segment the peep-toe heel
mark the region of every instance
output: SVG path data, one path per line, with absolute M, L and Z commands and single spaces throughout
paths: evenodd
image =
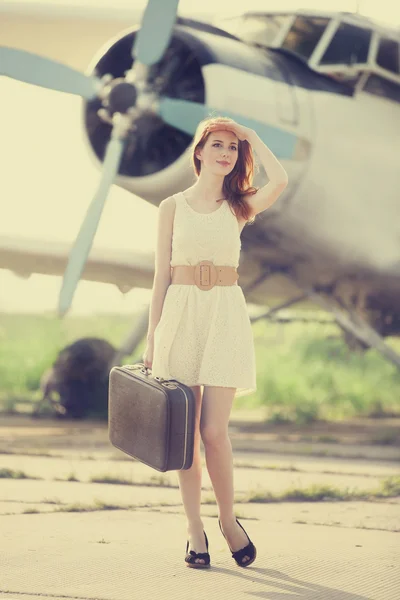
M 204 553 L 197 553 L 192 550 L 188 553 L 189 545 L 189 539 L 186 546 L 186 554 L 185 558 L 186 566 L 192 568 L 210 568 L 210 555 L 208 552 Z M 208 540 L 205 531 L 204 533 L 206 544 L 207 551 L 208 549 Z M 204 563 L 200 563 L 196 562 L 195 563 L 196 559 L 200 559 L 204 560 Z
M 248 539 L 249 543 L 245 547 L 234 552 L 231 550 L 228 540 L 227 542 L 232 555 L 232 556 L 239 567 L 246 567 L 253 563 L 255 559 L 257 554 L 256 549 L 254 545 L 251 541 L 247 533 L 239 522 L 237 518 L 236 519 L 237 523 L 245 533 Z M 218 518 L 218 521 L 221 532 L 225 539 L 227 539 L 222 529 L 221 523 Z M 249 561 L 242 562 L 245 556 L 249 557 Z

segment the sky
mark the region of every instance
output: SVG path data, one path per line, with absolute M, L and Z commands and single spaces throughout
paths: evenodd
M 87 152 L 80 125 L 81 113 L 81 102 L 79 98 L 43 89 L 0 77 L 0 93 L 2 108 L 0 115 L 1 146 L 0 211 L 0 235 L 23 236 L 45 240 L 55 240 L 72 243 L 99 181 L 100 174 Z M 154 249 L 156 238 L 157 208 L 124 190 L 112 185 L 94 245 L 99 247 L 120 248 L 145 251 Z M 27 280 L 19 278 L 10 272 L 0 269 L 0 311 L 29 312 L 55 312 L 62 278 L 36 275 Z M 70 314 L 101 312 L 130 312 L 150 301 L 151 290 L 133 290 L 124 296 L 112 285 L 89 282 L 80 282 Z M 386 23 L 400 25 L 400 3 L 396 7 L 392 0 L 362 0 L 358 2 L 349 0 L 293 1 L 280 0 L 279 5 L 268 2 L 268 7 L 278 6 L 283 9 L 307 8 L 355 11 L 358 5 L 360 12 Z M 187 16 L 214 13 L 215 0 L 181 0 L 178 11 Z M 133 4 L 136 8 L 145 7 L 145 1 L 116 0 L 111 4 L 126 8 Z M 224 13 L 239 12 L 232 1 L 219 0 L 218 7 Z M 248 0 L 246 10 L 265 9 L 265 0 Z M 101 7 L 111 6 L 109 1 L 85 0 L 87 10 L 94 4 Z M 47 0 L 42 3 L 44 7 L 61 5 L 66 3 Z M 81 5 L 83 0 L 68 0 L 68 5 Z

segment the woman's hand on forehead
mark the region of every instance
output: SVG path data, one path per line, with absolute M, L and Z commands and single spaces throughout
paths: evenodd
M 210 132 L 214 132 L 220 130 L 229 131 L 235 134 L 240 141 L 244 141 L 248 138 L 249 134 L 252 130 L 237 123 L 233 121 L 231 122 L 217 122 L 210 125 L 206 128 Z

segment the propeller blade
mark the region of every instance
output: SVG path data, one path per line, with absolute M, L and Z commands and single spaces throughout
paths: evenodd
M 196 103 L 183 100 L 168 98 L 165 97 L 159 101 L 157 112 L 166 123 L 191 135 L 195 133 L 199 122 L 208 117 L 212 117 L 215 110 L 200 103 Z M 283 159 L 293 159 L 296 154 L 299 137 L 295 134 L 278 127 L 257 121 L 242 115 L 240 115 L 224 109 L 220 111 L 222 115 L 231 118 L 241 125 L 248 127 L 256 131 L 259 136 L 268 146 L 277 157 Z
M 144 13 L 140 30 L 136 36 L 132 50 L 132 57 L 135 59 L 148 66 L 158 62 L 162 57 L 169 43 L 175 22 L 179 0 L 149 0 Z
M 88 100 L 92 99 L 96 97 L 101 87 L 101 83 L 99 79 L 88 76 L 70 67 L 51 59 L 27 52 L 20 49 L 5 47 L 0 47 L 0 75 L 6 76 L 27 83 L 50 89 L 67 93 L 79 95 Z
M 103 209 L 109 190 L 118 171 L 124 147 L 124 141 L 119 138 L 112 138 L 108 144 L 105 157 L 101 181 L 98 189 L 87 212 L 73 247 L 71 251 L 64 276 L 59 298 L 58 312 L 60 316 L 64 315 L 70 307 L 75 290 L 78 283 L 94 240 Z

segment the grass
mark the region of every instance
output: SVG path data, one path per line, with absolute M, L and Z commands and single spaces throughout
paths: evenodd
M 324 484 L 313 484 L 304 488 L 292 487 L 277 493 L 272 493 L 265 489 L 253 490 L 241 498 L 235 499 L 235 504 L 268 503 L 297 502 L 315 502 L 338 501 L 342 502 L 359 501 L 367 501 L 371 502 L 400 497 L 400 476 L 395 475 L 381 479 L 377 487 L 369 490 L 342 488 Z M 75 503 L 63 504 L 59 498 L 43 498 L 41 503 L 56 505 L 55 512 L 83 512 L 103 510 L 132 510 L 145 507 L 175 506 L 175 503 L 161 502 L 140 505 L 122 505 L 110 504 L 99 499 L 95 499 L 93 504 Z M 3 477 L 13 477 L 32 478 L 24 473 L 7 469 L 2 469 Z M 108 477 L 102 477 L 100 481 L 115 484 L 125 484 L 126 480 Z M 217 505 L 214 495 L 203 497 L 202 504 L 207 505 Z M 151 478 L 149 482 L 142 482 L 138 483 L 130 482 L 130 485 L 147 485 L 154 486 L 155 482 Z M 165 481 L 159 481 L 157 485 L 165 487 L 172 487 Z M 39 513 L 38 509 L 31 508 L 24 511 L 26 513 Z M 75 477 L 72 481 L 78 481 Z M 98 480 L 92 479 L 93 483 Z
M 157 475 L 152 476 L 147 480 L 139 482 L 124 478 L 119 476 L 115 476 L 106 474 L 101 476 L 93 476 L 88 480 L 92 483 L 110 484 L 121 485 L 141 486 L 150 487 L 159 487 L 178 488 L 178 484 L 174 484 L 167 476 Z
M 28 475 L 24 472 L 20 470 L 16 470 L 7 468 L 1 468 L 0 471 L 0 478 L 7 479 L 38 479 L 38 478 L 31 476 Z
M 165 502 L 158 502 L 153 505 L 148 503 L 127 505 L 123 504 L 111 504 L 96 498 L 93 504 L 76 503 L 68 504 L 64 506 L 60 506 L 51 512 L 90 512 L 104 510 L 135 510 L 157 506 L 157 507 L 164 506 L 175 506 L 177 505 Z
M 300 323 L 282 324 L 259 321 L 253 325 L 257 370 L 257 393 L 235 400 L 235 408 L 265 407 L 265 419 L 276 423 L 294 422 L 300 425 L 319 420 L 337 420 L 359 417 L 400 415 L 400 371 L 373 349 L 361 354 L 350 351 L 342 339 L 339 329 L 333 324 Z M 60 320 L 51 315 L 32 315 L 0 314 L 0 410 L 12 412 L 18 404 L 24 401 L 30 404 L 40 399 L 39 383 L 42 374 L 52 363 L 60 349 L 80 337 L 89 336 L 102 337 L 118 347 L 135 319 L 118 315 L 83 317 L 70 317 Z M 144 340 L 133 357 L 125 357 L 124 363 L 140 360 L 144 349 Z M 385 341 L 400 352 L 400 340 L 390 339 Z
M 351 489 L 347 488 L 343 489 L 327 485 L 314 484 L 304 488 L 290 488 L 280 493 L 276 494 L 272 493 L 267 490 L 250 491 L 248 495 L 237 501 L 239 503 L 260 503 L 295 502 L 348 501 L 358 500 L 371 501 L 382 499 L 396 498 L 400 496 L 400 476 L 391 476 L 382 480 L 377 489 L 365 490 Z M 214 504 L 216 500 L 210 497 L 205 500 L 204 504 Z
M 132 324 L 133 319 L 118 316 L 98 317 L 74 317 L 61 320 L 51 315 L 30 315 L 8 314 L 2 313 L 0 317 L 0 398 L 4 406 L 9 399 L 16 401 L 20 399 L 34 400 L 39 398 L 39 387 L 41 375 L 52 363 L 61 349 L 79 338 L 92 336 L 104 338 L 117 347 Z
M 89 477 L 89 483 L 95 483 L 115 485 L 125 485 L 150 487 L 179 488 L 178 484 L 173 483 L 167 476 L 161 475 L 152 475 L 148 480 L 136 481 L 119 476 L 107 474 L 104 475 Z M 7 468 L 0 468 L 0 478 L 7 479 L 44 479 L 30 475 L 20 470 L 16 470 Z M 56 481 L 81 482 L 87 483 L 77 478 L 77 477 L 74 473 L 70 473 L 66 478 L 59 478 L 57 477 L 52 480 Z
M 266 407 L 270 420 L 277 422 L 293 421 L 299 424 L 307 423 L 320 419 L 334 420 L 359 416 L 400 414 L 400 372 L 396 367 L 387 361 L 374 349 L 361 354 L 350 351 L 344 342 L 335 325 L 307 324 L 299 324 L 283 325 L 261 322 L 254 333 L 255 337 L 258 380 L 258 385 L 261 393 L 253 401 Z M 284 327 L 284 338 L 273 346 L 270 344 L 271 330 Z M 400 340 L 386 340 L 394 349 L 400 351 Z
M 168 476 L 162 475 L 155 475 L 137 482 L 132 478 L 128 479 L 120 476 L 108 474 L 90 477 L 89 480 L 80 480 L 74 473 L 70 473 L 67 477 L 63 478 L 59 477 L 50 478 L 51 480 L 59 482 L 94 483 L 113 485 L 124 485 L 144 487 L 158 487 L 179 489 L 178 484 L 173 482 Z M 234 461 L 234 469 L 253 469 L 280 472 L 288 472 L 307 473 L 308 471 L 293 466 L 257 465 L 246 463 L 237 463 Z M 42 480 L 45 478 L 32 476 L 24 472 L 6 468 L 0 469 L 0 478 L 9 479 L 29 479 Z M 400 477 L 390 477 L 386 480 L 388 488 L 396 491 L 400 493 Z M 361 472 L 349 473 L 348 471 L 347 476 L 376 478 L 375 474 Z M 314 475 L 318 473 L 328 475 L 343 475 L 342 471 L 331 471 L 327 470 L 319 471 L 313 470 Z M 207 491 L 212 490 L 212 487 L 205 487 L 203 483 L 202 490 Z
M 89 481 L 92 483 L 98 483 L 116 485 L 133 485 L 133 481 L 122 477 L 120 477 L 109 475 L 105 475 L 101 476 L 95 476 L 91 477 Z
M 235 504 L 266 503 L 297 502 L 315 502 L 338 501 L 342 502 L 359 501 L 370 501 L 385 500 L 400 497 L 400 476 L 393 476 L 382 479 L 377 489 L 363 490 L 344 488 L 339 488 L 332 486 L 315 484 L 302 488 L 290 488 L 277 494 L 264 490 L 251 491 L 247 496 L 235 500 Z M 53 512 L 85 512 L 103 510 L 133 510 L 146 507 L 175 506 L 175 503 L 161 502 L 140 505 L 110 504 L 99 499 L 95 499 L 93 504 L 75 503 L 63 505 L 59 499 L 43 499 L 42 503 L 58 505 Z M 202 505 L 216 505 L 215 496 L 207 496 L 202 501 Z M 24 512 L 38 513 L 38 509 L 28 509 Z
M 104 510 L 102 505 L 98 506 L 96 502 L 94 505 L 89 505 L 82 503 L 71 503 L 73 504 L 68 504 L 64 506 L 60 506 L 56 508 L 53 512 L 89 512 L 99 510 Z M 114 509 L 118 507 L 112 506 L 108 510 Z

